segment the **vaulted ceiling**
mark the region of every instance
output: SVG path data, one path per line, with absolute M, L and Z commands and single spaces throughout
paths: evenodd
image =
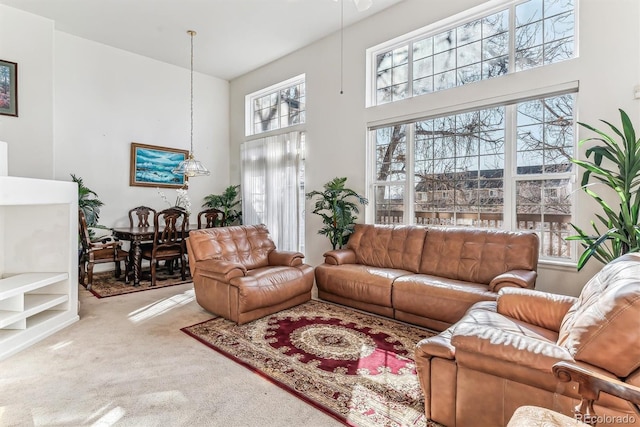
M 356 8 L 356 0 L 65 0 L 0 0 L 2 4 L 45 17 L 54 21 L 57 30 L 186 68 L 190 66 L 190 40 L 186 30 L 194 30 L 198 33 L 194 38 L 194 69 L 198 72 L 229 80 L 261 66 L 339 30 L 342 10 L 345 27 L 403 0 L 374 0 L 368 10 L 360 11 Z

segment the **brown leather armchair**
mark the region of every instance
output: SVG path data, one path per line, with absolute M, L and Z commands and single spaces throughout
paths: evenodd
M 608 264 L 586 284 L 578 298 L 525 289 L 503 288 L 496 302 L 480 302 L 471 307 L 462 319 L 437 336 L 423 340 L 417 346 L 415 355 L 418 374 L 425 397 L 425 412 L 428 417 L 449 427 L 462 426 L 505 426 L 517 407 L 530 405 L 547 408 L 569 416 L 580 399 L 577 383 L 560 381 L 553 375 L 553 366 L 559 362 L 566 362 L 586 368 L 599 374 L 634 386 L 640 386 L 640 254 L 626 254 Z M 605 419 L 633 419 L 634 423 L 625 425 L 640 425 L 640 419 L 630 408 L 627 401 L 602 393 L 596 404 L 596 412 Z M 604 422 L 598 426 L 618 425 Z
M 211 312 L 237 323 L 242 324 L 302 303 L 310 300 L 314 277 L 312 267 L 303 263 L 304 254 L 298 252 L 278 251 L 265 225 L 249 225 L 201 229 L 191 231 L 187 240 L 187 249 L 190 269 L 193 279 L 196 298 L 199 305 Z

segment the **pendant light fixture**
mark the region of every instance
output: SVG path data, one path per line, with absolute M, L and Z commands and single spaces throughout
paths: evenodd
M 185 175 L 186 177 L 203 176 L 207 176 L 211 173 L 202 165 L 200 161 L 196 160 L 194 156 L 193 139 L 193 38 L 197 33 L 193 30 L 188 30 L 187 32 L 191 38 L 191 51 L 190 74 L 190 121 L 191 125 L 190 130 L 190 150 L 188 159 L 180 162 L 176 168 L 171 171 L 175 174 Z

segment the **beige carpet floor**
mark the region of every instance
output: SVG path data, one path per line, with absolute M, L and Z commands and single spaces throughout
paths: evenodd
M 80 285 L 80 321 L 34 345 L 0 362 L 0 426 L 65 426 L 197 426 L 278 426 L 332 427 L 342 424 L 238 364 L 210 349 L 183 333 L 179 329 L 214 317 L 195 303 L 192 283 L 98 300 Z

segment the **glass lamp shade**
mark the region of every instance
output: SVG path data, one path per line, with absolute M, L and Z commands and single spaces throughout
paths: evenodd
M 175 174 L 180 174 L 184 175 L 188 177 L 201 176 L 207 176 L 211 173 L 202 165 L 200 161 L 196 160 L 193 156 L 194 155 L 190 153 L 189 158 L 179 163 L 177 167 L 171 171 Z

